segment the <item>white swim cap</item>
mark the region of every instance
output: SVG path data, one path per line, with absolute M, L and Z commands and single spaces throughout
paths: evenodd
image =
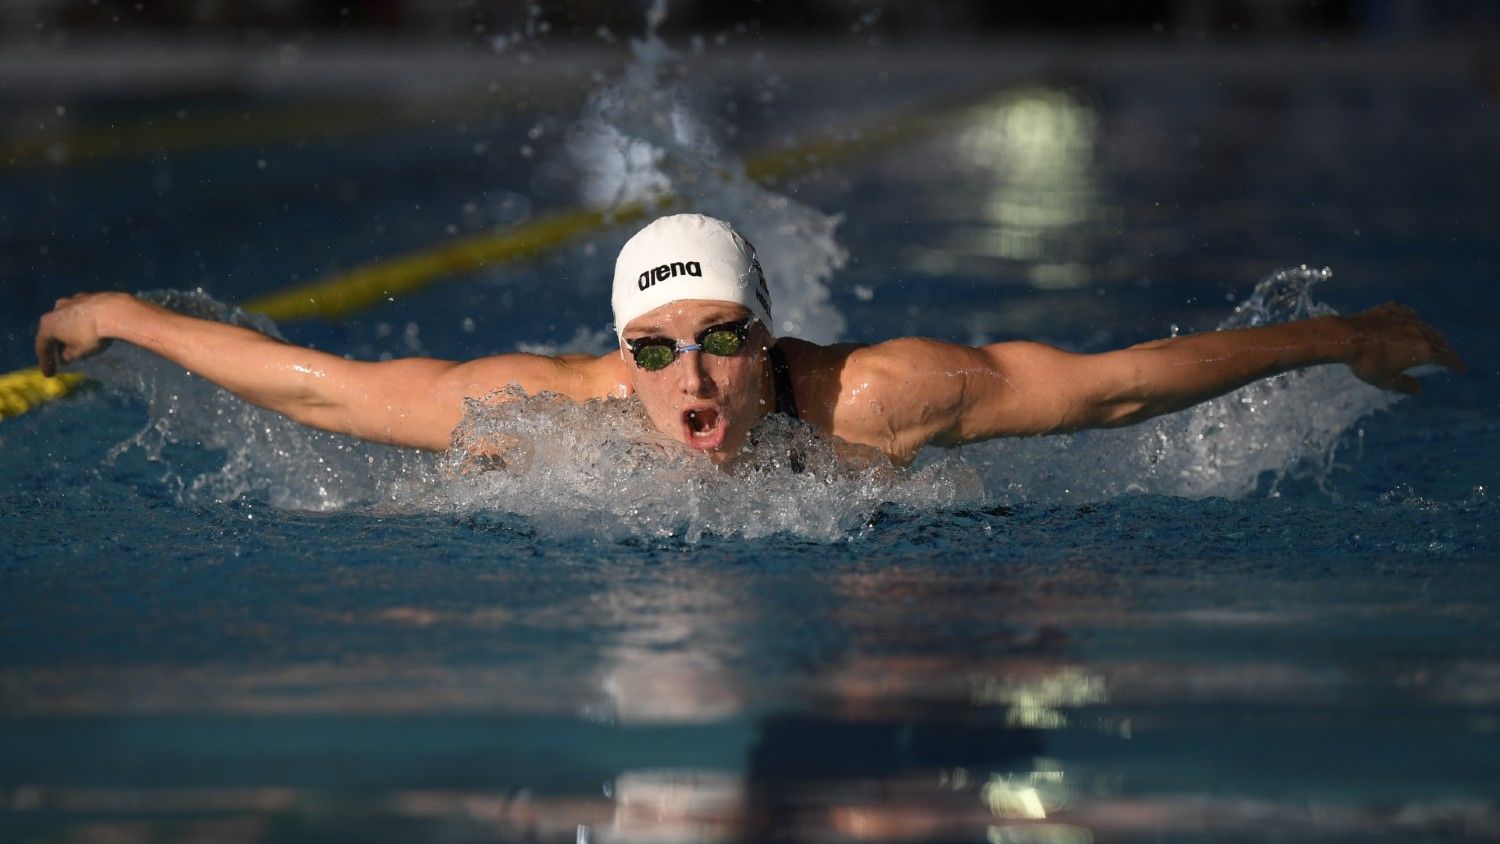
M 774 335 L 770 295 L 753 246 L 722 220 L 697 214 L 679 214 L 658 218 L 636 234 L 623 246 L 616 261 L 612 297 L 615 329 L 619 337 L 630 321 L 658 307 L 678 300 L 697 299 L 731 302 L 746 307 Z

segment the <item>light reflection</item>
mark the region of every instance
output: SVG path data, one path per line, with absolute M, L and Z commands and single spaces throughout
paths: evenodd
M 1031 786 L 1018 786 L 1007 778 L 995 778 L 985 786 L 983 799 L 995 814 L 1001 817 L 1019 818 L 1045 819 L 1047 814 L 1037 789 Z
M 680 770 L 627 772 L 618 777 L 612 789 L 615 803 L 607 840 L 621 842 L 709 842 L 735 839 L 746 826 L 748 795 L 744 777 L 736 773 L 709 770 L 686 769 Z
M 990 844 L 1092 844 L 1094 837 L 1091 831 L 1085 828 L 1071 825 L 1046 823 L 1025 825 L 993 825 L 988 828 L 986 837 Z
M 19 827 L 58 830 L 44 841 L 143 841 L 194 840 L 249 844 L 286 839 L 286 829 L 302 830 L 304 840 L 392 840 L 392 829 L 401 830 L 400 840 L 485 841 L 734 841 L 787 840 L 847 841 L 984 840 L 1001 844 L 1088 844 L 1095 840 L 1424 840 L 1491 839 L 1500 825 L 1500 810 L 1484 797 L 1396 798 L 1392 803 L 1351 803 L 1292 794 L 1281 800 L 1168 792 L 1122 796 L 1095 795 L 1064 819 L 998 818 L 976 802 L 969 811 L 908 779 L 867 782 L 829 782 L 800 789 L 796 812 L 772 818 L 756 817 L 761 808 L 740 802 L 755 789 L 731 775 L 702 770 L 648 773 L 655 786 L 617 785 L 616 791 L 638 791 L 627 815 L 607 792 L 541 794 L 529 790 L 399 790 L 361 794 L 306 788 L 110 787 L 24 786 L 0 790 L 0 838 Z
M 733 599 L 737 587 L 732 577 L 698 574 L 695 578 L 652 583 L 648 588 L 627 580 L 614 585 L 598 607 L 601 617 L 610 619 L 618 631 L 604 654 L 599 683 L 607 701 L 606 716 L 621 723 L 699 723 L 731 718 L 741 711 L 745 700 L 739 676 L 725 665 L 725 657 L 737 651 L 730 629 L 743 610 Z
M 1061 729 L 1069 725 L 1062 709 L 1106 703 L 1104 677 L 1087 673 L 1075 667 L 1065 667 L 1053 673 L 1033 678 L 1020 678 L 1013 676 L 983 678 L 975 683 L 972 699 L 977 705 L 1007 705 L 1007 726 L 1049 730 Z
M 1002 819 L 1032 819 L 1041 820 L 1068 808 L 1071 802 L 1071 794 L 1066 783 L 1064 773 L 1054 760 L 1038 760 L 1038 769 L 1028 774 L 997 773 L 992 775 L 980 790 L 980 799 L 995 817 Z
M 915 256 L 918 263 L 930 271 L 959 271 L 966 256 L 1026 263 L 1029 282 L 1038 289 L 1076 288 L 1088 284 L 1091 272 L 1079 245 L 1080 227 L 1100 221 L 1106 213 L 1101 204 L 1095 160 L 1100 116 L 1083 97 L 1062 88 L 1030 86 L 1011 90 L 973 111 L 971 124 L 957 139 L 958 159 L 982 176 L 980 207 L 964 211 L 976 215 L 982 224 L 956 227 L 945 248 Z

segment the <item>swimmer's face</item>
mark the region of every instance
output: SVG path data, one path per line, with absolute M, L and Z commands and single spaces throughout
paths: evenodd
M 693 449 L 705 452 L 716 464 L 726 462 L 737 454 L 752 427 L 771 409 L 771 389 L 766 376 L 768 333 L 758 322 L 752 323 L 743 349 L 728 357 L 695 350 L 680 353 L 672 363 L 656 371 L 640 368 L 622 342 L 621 349 L 634 388 L 655 427 Z M 680 345 L 692 343 L 707 328 L 743 321 L 751 316 L 748 310 L 737 304 L 707 300 L 684 300 L 661 306 L 629 322 L 623 333 L 623 339 L 668 338 Z

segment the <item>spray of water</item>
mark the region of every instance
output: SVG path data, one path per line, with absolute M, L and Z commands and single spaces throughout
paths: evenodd
M 979 468 L 991 495 L 1002 501 L 1032 500 L 1067 502 L 1109 499 L 1130 492 L 1190 497 L 1244 497 L 1264 485 L 1274 493 L 1277 483 L 1287 476 L 1325 478 L 1332 470 L 1340 442 L 1362 417 L 1392 405 L 1399 397 L 1363 383 L 1342 366 L 1323 366 L 1289 373 L 1255 382 L 1217 399 L 1131 428 L 1080 433 L 1072 436 L 993 441 L 964 449 L 965 458 Z M 1312 286 L 1330 276 L 1330 271 L 1303 267 L 1276 272 L 1263 280 L 1218 328 L 1242 328 L 1335 313 L 1332 309 L 1311 299 Z
M 360 507 L 394 507 L 428 499 L 437 460 L 430 455 L 372 444 L 307 428 L 278 414 L 246 404 L 229 393 L 148 352 L 120 342 L 101 355 L 84 361 L 80 369 L 113 391 L 144 400 L 149 421 L 136 434 L 112 448 L 107 459 L 112 463 L 136 449 L 149 461 L 161 466 L 163 481 L 175 487 L 184 501 L 230 501 L 245 495 L 258 497 L 284 509 L 324 511 Z M 249 327 L 279 339 L 281 335 L 269 319 L 226 306 L 200 291 L 148 291 L 140 297 L 188 315 Z M 178 467 L 168 447 L 180 443 L 224 453 L 223 464 L 213 471 L 197 472 L 202 459 L 193 459 Z
M 1266 379 L 1198 407 L 1127 429 L 985 443 L 946 452 L 931 448 L 915 469 L 900 471 L 881 461 L 849 461 L 837 443 L 806 426 L 778 416 L 766 417 L 732 471 L 722 471 L 653 429 L 638 400 L 575 403 L 556 395 L 527 396 L 514 388 L 469 402 L 449 453 L 434 457 L 315 432 L 245 403 L 149 354 L 120 344 L 86 364 L 88 372 L 115 390 L 144 398 L 150 420 L 137 434 L 114 448 L 110 460 L 136 448 L 161 465 L 185 500 L 227 500 L 251 494 L 284 508 L 322 510 L 353 508 L 520 516 L 528 531 L 604 538 L 727 535 L 754 537 L 783 533 L 828 541 L 857 535 L 884 506 L 930 511 L 983 502 L 1072 502 L 1107 499 L 1134 492 L 1191 497 L 1242 497 L 1292 474 L 1326 478 L 1340 442 L 1359 419 L 1397 400 L 1333 365 Z M 1301 268 L 1273 274 L 1220 327 L 1235 328 L 1332 313 L 1310 297 L 1310 289 L 1328 273 Z M 277 333 L 268 321 L 226 307 L 201 293 L 155 293 L 146 298 L 189 313 Z M 201 473 L 172 466 L 168 445 L 197 444 L 225 454 L 221 467 Z
M 450 479 L 443 489 L 444 502 L 464 515 L 497 511 L 524 516 L 537 532 L 619 538 L 637 536 L 697 539 L 706 534 L 754 537 L 783 533 L 827 540 L 843 538 L 864 527 L 883 504 L 923 509 L 980 501 L 984 491 L 975 473 L 958 459 L 938 460 L 918 472 L 900 472 L 882 460 L 847 461 L 835 442 L 804 425 L 780 416 L 767 417 L 730 471 L 724 471 L 654 429 L 638 400 L 577 403 L 556 395 L 527 396 L 513 388 L 479 400 L 471 400 L 443 466 Z
M 556 396 L 502 393 L 470 401 L 449 453 L 438 458 L 312 431 L 248 404 L 154 356 L 120 343 L 83 369 L 115 390 L 145 400 L 149 421 L 110 453 L 111 461 L 135 450 L 164 467 L 163 474 L 185 500 L 229 500 L 250 494 L 289 509 L 330 510 L 364 508 L 520 516 L 527 531 L 609 537 L 791 534 L 824 540 L 856 535 L 883 506 L 936 510 L 983 501 L 1063 502 L 1107 499 L 1134 492 L 1194 497 L 1246 495 L 1289 475 L 1327 476 L 1340 441 L 1359 419 L 1395 400 L 1337 367 L 1320 367 L 1261 381 L 1204 405 L 1129 429 L 980 444 L 949 452 L 930 450 L 914 469 L 899 471 L 882 462 L 849 463 L 836 444 L 806 426 L 777 417 L 766 418 L 733 471 L 723 472 L 654 431 L 637 401 L 574 403 Z M 675 197 L 677 204 L 727 219 L 757 244 L 774 293 L 779 332 L 827 342 L 841 334 L 844 319 L 828 302 L 827 280 L 846 258 L 832 235 L 839 220 L 752 184 L 677 83 L 675 57 L 656 35 L 666 7 L 660 0 L 651 7 L 646 35 L 631 45 L 636 57 L 621 79 L 594 95 L 569 142 L 586 201 L 607 209 Z M 1332 313 L 1309 296 L 1312 286 L 1328 274 L 1303 267 L 1271 275 L 1220 327 L 1233 328 Z M 227 307 L 198 291 L 145 294 L 163 306 L 280 335 L 269 321 Z M 169 445 L 198 445 L 193 466 L 174 466 Z M 582 329 L 569 346 L 597 347 L 612 335 Z M 203 448 L 224 454 L 222 466 L 201 472 Z
M 595 207 L 611 211 L 639 205 L 654 208 L 670 199 L 675 209 L 695 211 L 727 220 L 756 247 L 772 293 L 777 333 L 823 342 L 838 340 L 846 324 L 841 313 L 829 303 L 828 279 L 846 262 L 847 254 L 833 237 L 840 220 L 754 183 L 745 174 L 744 163 L 723 149 L 704 109 L 694 103 L 690 92 L 676 81 L 686 73 L 678 57 L 655 33 L 666 15 L 665 3 L 658 0 L 650 9 L 645 37 L 631 41 L 633 60 L 619 80 L 593 94 L 569 140 L 568 151 L 580 175 L 580 198 Z

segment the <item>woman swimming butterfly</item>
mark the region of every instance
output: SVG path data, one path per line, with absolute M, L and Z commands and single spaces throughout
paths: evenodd
M 469 397 L 483 397 L 512 382 L 531 394 L 549 390 L 575 400 L 638 397 L 655 428 L 720 465 L 734 460 L 757 423 L 770 412 L 792 415 L 847 444 L 877 449 L 898 465 L 909 463 L 925 444 L 951 446 L 1003 436 L 1035 435 L 1129 425 L 1216 397 L 1257 379 L 1310 365 L 1343 363 L 1363 380 L 1381 388 L 1416 394 L 1420 386 L 1405 370 L 1432 363 L 1462 372 L 1466 367 L 1440 334 L 1405 307 L 1388 304 L 1356 314 L 1175 337 L 1097 354 L 1077 354 L 1036 342 L 1005 342 L 975 347 L 909 336 L 875 344 L 821 344 L 775 335 L 769 291 L 753 247 L 724 221 L 696 214 L 678 214 L 655 219 L 624 244 L 615 266 L 612 303 L 619 350 L 598 356 L 507 354 L 460 362 L 421 358 L 364 363 L 282 342 L 249 329 L 185 316 L 122 293 L 85 293 L 62 299 L 40 320 L 35 349 L 44 374 L 98 351 L 110 340 L 124 340 L 156 353 L 249 401 L 310 426 L 398 446 L 446 450 Z

